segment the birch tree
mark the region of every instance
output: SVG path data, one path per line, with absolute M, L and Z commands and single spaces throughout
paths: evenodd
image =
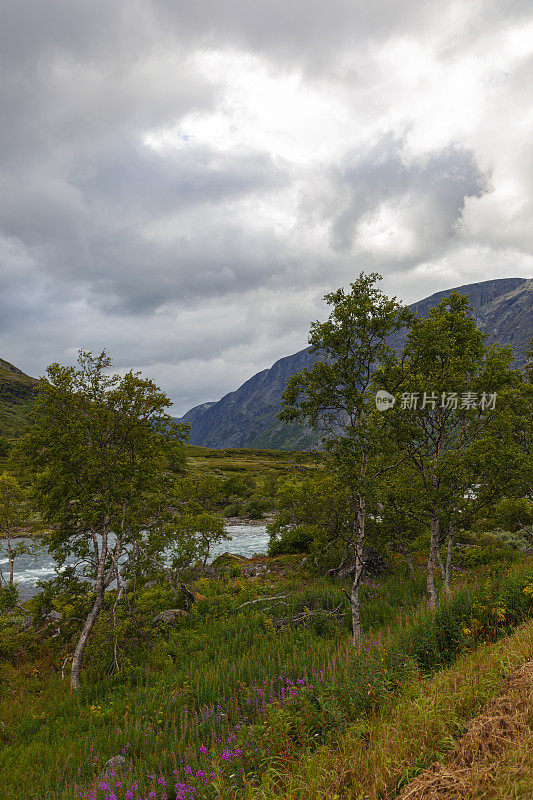
M 0 578 L 10 585 L 14 585 L 14 569 L 16 557 L 29 551 L 24 543 L 15 544 L 13 536 L 28 522 L 29 510 L 27 499 L 27 493 L 13 476 L 4 471 L 0 476 L 0 532 L 4 538 L 8 562 L 9 578 L 4 577 L 0 569 Z
M 94 596 L 76 645 L 72 661 L 71 685 L 74 690 L 80 687 L 83 655 L 92 630 L 104 606 L 106 592 L 114 582 L 118 600 L 122 590 L 122 569 L 135 545 L 158 521 L 167 496 L 184 462 L 182 442 L 187 426 L 177 425 L 166 412 L 172 401 L 151 381 L 142 378 L 139 373 L 128 372 L 123 376 L 109 374 L 111 362 L 105 351 L 97 356 L 80 350 L 77 367 L 52 364 L 39 384 L 32 426 L 17 448 L 22 470 L 31 480 L 35 504 L 52 527 L 47 546 L 61 566 L 70 555 L 85 565 L 94 585 Z
M 522 381 L 521 373 L 510 368 L 512 353 L 511 348 L 485 347 L 485 335 L 476 326 L 467 298 L 454 292 L 429 312 L 426 319 L 416 319 L 410 332 L 400 361 L 377 371 L 376 378 L 381 385 L 395 393 L 396 403 L 386 414 L 387 429 L 397 448 L 406 455 L 402 476 L 420 489 L 412 504 L 412 513 L 426 520 L 429 530 L 429 544 L 426 571 L 427 589 L 430 606 L 434 608 L 437 598 L 434 574 L 440 556 L 439 547 L 442 536 L 446 532 L 447 559 L 443 567 L 444 582 L 448 592 L 453 535 L 462 516 L 473 518 L 502 492 L 502 475 L 497 476 L 501 458 L 494 446 L 494 434 L 506 411 L 505 395 Z M 447 530 L 441 531 L 444 520 Z
M 351 529 L 347 538 L 341 571 L 351 575 L 350 603 L 354 645 L 360 644 L 359 588 L 363 567 L 363 551 L 369 498 L 377 475 L 390 466 L 382 463 L 375 433 L 376 417 L 372 371 L 376 366 L 388 364 L 395 359 L 395 354 L 388 342 L 390 336 L 408 324 L 411 314 L 394 298 L 388 298 L 375 284 L 381 277 L 375 273 L 366 275 L 362 272 L 347 292 L 342 288 L 325 296 L 325 301 L 332 309 L 326 322 L 312 324 L 309 336 L 311 351 L 319 355 L 319 360 L 311 367 L 292 377 L 283 396 L 284 407 L 279 418 L 285 421 L 305 421 L 318 431 L 338 477 L 346 486 L 351 498 Z

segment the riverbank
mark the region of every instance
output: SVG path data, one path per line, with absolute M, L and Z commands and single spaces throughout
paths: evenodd
M 15 579 L 18 585 L 21 601 L 26 600 L 34 596 L 38 591 L 37 582 L 52 579 L 55 575 L 55 562 L 46 549 L 38 540 L 39 534 L 35 531 L 31 537 L 21 533 L 17 540 L 18 545 L 27 543 L 27 551 L 16 558 L 15 565 Z M 240 518 L 237 520 L 227 520 L 225 530 L 231 536 L 231 540 L 224 540 L 212 548 L 209 561 L 226 552 L 237 554 L 249 558 L 255 554 L 263 554 L 267 552 L 269 537 L 266 530 L 265 522 Z M 8 564 L 5 544 L 0 541 L 0 568 L 5 572 L 8 568 Z M 73 559 L 67 560 L 66 565 L 74 563 Z
M 265 513 L 261 518 L 255 519 L 239 516 L 225 517 L 225 526 L 238 526 L 242 525 L 259 526 L 266 526 L 274 519 L 275 515 L 274 513 Z
M 225 517 L 225 527 L 246 526 L 265 526 L 271 522 L 276 514 L 273 513 L 265 513 L 260 519 L 254 519 L 247 517 L 239 516 Z M 4 533 L 0 531 L 0 540 L 10 539 L 34 538 L 51 533 L 51 529 L 41 529 L 35 530 L 31 528 L 20 528 L 9 537 Z

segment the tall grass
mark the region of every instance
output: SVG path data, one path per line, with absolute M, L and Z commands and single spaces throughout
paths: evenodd
M 0 733 L 6 744 L 0 755 L 5 796 L 41 800 L 72 798 L 135 800 L 141 798 L 232 797 L 251 781 L 256 780 L 272 760 L 292 756 L 296 748 L 308 748 L 384 702 L 416 671 L 430 672 L 449 662 L 463 649 L 473 645 L 481 630 L 471 634 L 474 605 L 505 603 L 506 617 L 486 629 L 491 636 L 511 628 L 527 615 L 530 601 L 522 591 L 525 575 L 518 569 L 512 575 L 460 590 L 434 613 L 409 610 L 422 598 L 423 584 L 396 578 L 367 582 L 362 591 L 366 637 L 363 649 L 355 652 L 349 644 L 349 613 L 337 625 L 327 613 L 344 602 L 342 588 L 324 580 L 307 584 L 297 581 L 260 582 L 240 578 L 198 586 L 203 595 L 176 627 L 163 631 L 150 626 L 135 637 L 124 621 L 120 673 L 107 676 L 109 637 L 115 632 L 104 618 L 89 653 L 86 688 L 78 695 L 71 695 L 57 674 L 31 674 L 41 668 L 29 665 L 21 671 L 4 667 Z M 127 759 L 126 774 L 104 777 L 105 760 L 120 753 Z M 155 592 L 146 596 L 142 612 L 146 618 L 170 600 Z M 295 627 L 283 624 L 277 633 L 275 623 L 308 609 L 306 624 Z M 268 602 L 239 607 L 248 600 L 271 594 L 287 594 L 278 604 Z M 17 697 L 24 716 L 12 702 Z
M 260 786 L 248 785 L 244 794 L 248 800 L 301 800 L 348 797 L 354 800 L 382 800 L 393 797 L 416 776 L 436 761 L 447 761 L 471 719 L 481 712 L 485 704 L 502 692 L 506 676 L 515 667 L 530 659 L 533 652 L 533 620 L 522 625 L 511 635 L 462 654 L 453 665 L 437 673 L 432 679 L 412 681 L 404 686 L 396 701 L 384 704 L 378 713 L 360 718 L 331 742 L 288 763 L 265 771 Z M 512 764 L 513 750 L 508 756 L 507 763 L 499 761 L 499 755 L 494 756 L 488 774 L 494 778 L 488 793 L 486 782 L 479 797 L 493 798 L 529 797 L 533 788 L 531 768 L 531 754 L 521 744 L 516 750 L 516 759 Z

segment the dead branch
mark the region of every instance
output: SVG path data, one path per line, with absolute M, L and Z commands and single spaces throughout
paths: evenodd
M 286 594 L 281 595 L 265 597 L 263 597 L 253 600 L 247 601 L 236 608 L 239 610 L 244 607 L 253 604 L 261 602 L 276 600 L 280 600 L 289 596 Z

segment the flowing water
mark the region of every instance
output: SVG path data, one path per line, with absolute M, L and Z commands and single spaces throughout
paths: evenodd
M 29 537 L 13 540 L 15 546 L 25 543 L 31 548 L 31 552 L 17 557 L 15 564 L 15 580 L 18 585 L 21 600 L 34 596 L 39 590 L 36 586 L 37 580 L 47 580 L 54 577 L 55 562 L 46 549 L 38 546 Z M 225 530 L 232 540 L 221 542 L 212 549 L 211 559 L 225 552 L 242 555 L 247 557 L 266 552 L 269 538 L 264 524 L 243 523 L 227 525 Z M 0 539 L 0 568 L 4 577 L 8 578 L 9 572 L 8 561 L 6 555 L 6 544 L 5 540 Z

